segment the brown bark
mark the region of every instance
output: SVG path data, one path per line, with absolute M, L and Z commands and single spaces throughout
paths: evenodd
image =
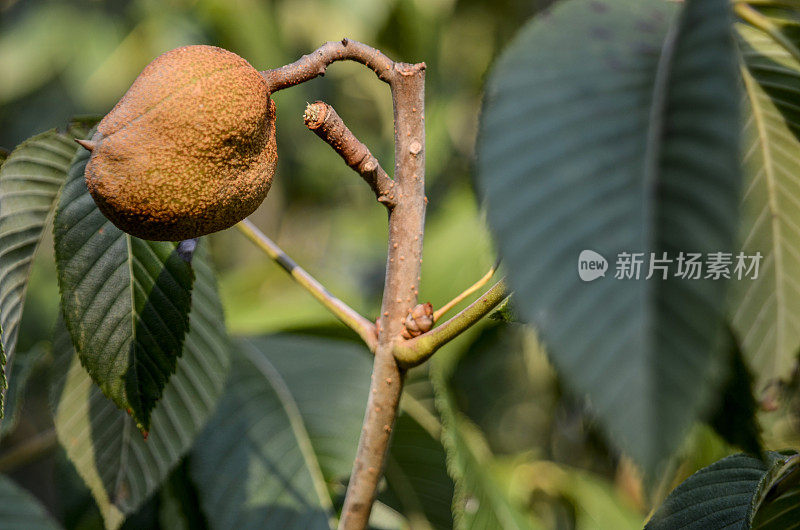
M 395 203 L 393 190 L 394 184 L 392 180 L 366 146 L 355 137 L 332 106 L 320 101 L 308 105 L 304 117 L 305 125 L 332 147 L 342 158 L 348 166 L 358 173 L 370 186 L 376 196 L 377 200 L 389 208 L 394 207 Z
M 368 402 L 360 440 L 342 512 L 339 527 L 346 530 L 366 528 L 384 467 L 402 390 L 404 373 L 397 364 L 393 352 L 396 341 L 401 340 L 405 317 L 416 305 L 420 277 L 426 201 L 424 187 L 425 152 L 424 99 L 425 64 L 395 63 L 377 50 L 360 43 L 344 39 L 340 42 L 329 42 L 292 64 L 262 73 L 273 92 L 304 82 L 324 74 L 328 65 L 339 60 L 354 60 L 371 68 L 379 78 L 391 86 L 394 113 L 395 135 L 394 207 L 389 210 L 388 256 L 378 338 Z
M 404 374 L 394 358 L 393 348 L 404 328 L 405 315 L 416 305 L 420 277 L 426 200 L 424 193 L 424 78 L 424 64 L 413 65 L 397 63 L 394 68 L 398 75 L 391 81 L 395 123 L 395 207 L 391 210 L 389 220 L 389 247 L 379 332 L 369 397 L 362 433 L 340 521 L 340 529 L 361 529 L 366 528 L 384 466 L 401 394 Z
M 297 61 L 279 68 L 260 72 L 269 85 L 271 93 L 299 84 L 325 74 L 328 65 L 336 61 L 351 60 L 365 65 L 374 71 L 379 79 L 390 84 L 392 79 L 396 77 L 395 63 L 379 51 L 362 43 L 345 38 L 340 41 L 331 41 L 324 44 L 312 53 L 303 56 Z

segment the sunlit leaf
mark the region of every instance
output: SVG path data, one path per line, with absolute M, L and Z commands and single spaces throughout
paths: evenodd
M 529 490 L 523 492 L 531 496 L 541 493 L 551 498 L 563 499 L 569 502 L 574 510 L 575 523 L 574 527 L 579 530 L 611 529 L 620 530 L 641 530 L 643 522 L 643 516 L 638 514 L 631 504 L 621 497 L 618 490 L 613 483 L 593 473 L 548 461 L 533 461 L 516 466 L 515 472 L 526 478 L 522 481 Z
M 372 530 L 412 530 L 408 522 L 403 515 L 377 500 L 373 505 L 369 521 L 369 528 Z
M 745 189 L 743 201 L 742 240 L 743 251 L 748 254 L 760 252 L 763 257 L 757 280 L 736 284 L 732 306 L 733 322 L 749 365 L 757 376 L 757 391 L 763 391 L 766 385 L 776 378 L 788 379 L 797 361 L 797 353 L 800 348 L 800 207 L 800 110 L 797 106 L 797 94 L 800 89 L 800 63 L 768 35 L 752 27 L 739 24 L 737 30 L 742 61 L 741 69 L 746 95 L 745 100 L 746 118 L 744 151 Z

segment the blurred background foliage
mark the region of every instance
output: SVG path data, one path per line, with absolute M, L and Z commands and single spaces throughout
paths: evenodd
M 427 62 L 427 173 L 430 204 L 423 296 L 437 306 L 483 273 L 492 263 L 491 245 L 478 212 L 470 182 L 470 167 L 484 76 L 492 60 L 520 24 L 548 2 L 424 0 L 387 2 L 302 0 L 266 2 L 252 0 L 114 1 L 3 1 L 0 6 L 0 146 L 9 150 L 32 134 L 63 124 L 74 114 L 106 114 L 148 62 L 165 51 L 186 44 L 213 44 L 237 53 L 262 70 L 288 63 L 325 42 L 345 36 L 375 45 L 396 60 Z M 252 219 L 299 261 L 341 296 L 369 315 L 377 313 L 384 265 L 385 216 L 364 186 L 328 147 L 308 132 L 301 121 L 305 103 L 321 99 L 333 105 L 349 125 L 389 169 L 393 162 L 391 99 L 387 87 L 359 64 L 336 64 L 323 79 L 277 94 L 279 159 L 278 176 L 269 197 Z M 253 333 L 330 321 L 328 314 L 236 234 L 213 236 L 230 331 Z
M 288 63 L 326 41 L 349 37 L 379 48 L 395 60 L 427 62 L 427 161 L 428 217 L 420 299 L 438 307 L 483 275 L 496 257 L 472 183 L 471 169 L 483 81 L 491 62 L 522 23 L 551 0 L 171 0 L 67 0 L 0 0 L 0 147 L 9 150 L 29 136 L 56 126 L 63 128 L 72 115 L 107 113 L 147 63 L 162 52 L 186 44 L 213 44 L 238 53 L 261 71 Z M 651 503 L 691 472 L 732 451 L 710 429 L 699 428 L 687 445 L 688 458 L 654 498 L 646 500 L 634 467 L 611 452 L 583 411 L 582 403 L 565 393 L 532 333 L 516 323 L 491 321 L 462 336 L 438 356 L 434 368 L 445 377 L 465 431 L 486 469 L 516 503 L 548 528 L 640 528 Z M 268 199 L 251 219 L 335 294 L 369 317 L 377 317 L 385 267 L 386 216 L 366 186 L 301 122 L 305 103 L 321 99 L 331 104 L 387 169 L 393 166 L 392 111 L 388 88 L 360 65 L 338 63 L 322 78 L 274 95 L 278 110 L 279 171 Z M 229 331 L 235 335 L 255 335 L 290 330 L 327 334 L 339 329 L 331 316 L 236 232 L 229 231 L 210 236 Z M 95 528 L 102 524 L 91 497 L 59 450 L 51 458 L 13 470 L 12 477 L 38 496 L 68 528 Z M 33 272 L 17 351 L 47 350 L 58 310 L 56 275 L 48 240 Z M 15 430 L 1 445 L 12 448 L 52 426 L 47 401 L 46 354 L 33 368 L 24 408 Z M 131 528 L 152 528 L 173 508 L 161 494 L 125 524 Z M 426 371 L 410 373 L 408 389 L 414 404 L 436 414 Z M 164 488 L 181 488 L 182 465 Z

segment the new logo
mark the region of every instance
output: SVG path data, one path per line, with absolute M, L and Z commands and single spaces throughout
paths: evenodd
M 580 278 L 585 282 L 590 282 L 600 277 L 604 277 L 608 267 L 608 262 L 603 256 L 596 252 L 591 250 L 584 250 L 579 254 L 578 265 L 578 273 Z

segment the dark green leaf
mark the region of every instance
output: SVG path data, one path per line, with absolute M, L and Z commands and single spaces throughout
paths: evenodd
M 724 327 L 725 280 L 676 278 L 676 261 L 663 281 L 658 271 L 647 281 L 649 257 L 677 259 L 680 253 L 706 253 L 733 250 L 740 186 L 737 75 L 726 0 L 695 0 L 680 4 L 658 0 L 569 0 L 525 27 L 500 59 L 489 79 L 477 149 L 479 183 L 521 316 L 536 325 L 564 381 L 578 394 L 585 394 L 607 434 L 650 473 L 673 452 L 708 401 L 716 383 L 713 376 L 723 360 L 716 344 Z M 593 282 L 581 282 L 576 266 L 582 250 L 594 250 L 608 260 L 609 271 Z M 644 254 L 640 280 L 615 278 L 617 257 L 623 252 Z
M 5 370 L 6 357 L 10 360 L 15 349 L 28 281 L 35 254 L 51 216 L 57 194 L 64 182 L 77 147 L 70 136 L 51 130 L 28 139 L 14 150 L 0 168 L 0 272 L 0 418 L 3 414 L 3 401 L 7 384 Z
M 780 478 L 788 462 L 797 458 L 770 452 L 765 455 L 766 462 L 756 457 L 740 454 L 727 457 L 695 473 L 675 489 L 658 509 L 646 526 L 646 530 L 679 530 L 719 528 L 748 528 L 761 498 L 771 489 L 775 479 Z
M 233 367 L 225 396 L 192 456 L 192 472 L 207 517 L 212 528 L 225 529 L 235 527 L 243 530 L 253 528 L 327 528 L 333 516 L 333 507 L 325 480 L 334 481 L 348 476 L 355 454 L 369 385 L 371 361 L 364 348 L 347 342 L 300 336 L 281 335 L 267 338 L 242 341 Z
M 765 491 L 751 525 L 754 530 L 787 530 L 800 527 L 800 457 L 794 455 L 784 466 L 781 472 Z
M 727 378 L 718 397 L 719 401 L 716 407 L 711 411 L 709 423 L 719 435 L 729 443 L 738 446 L 750 454 L 758 455 L 761 451 L 760 429 L 756 416 L 758 406 L 753 395 L 753 378 L 743 359 L 735 337 L 729 332 Z
M 89 153 L 82 150 L 73 164 L 59 202 L 54 224 L 55 247 L 64 318 L 81 362 L 105 394 L 124 410 L 128 410 L 144 433 L 150 429 L 150 416 L 176 366 L 188 327 L 193 275 L 191 265 L 181 258 L 174 243 L 145 241 L 128 235 L 117 228 L 98 210 L 85 185 L 84 172 Z
M 393 431 L 392 443 L 385 472 L 387 487 L 379 496 L 379 500 L 406 516 L 413 528 L 432 528 L 444 530 L 454 527 L 451 509 L 453 502 L 454 485 L 447 471 L 446 454 L 438 438 L 439 432 L 430 433 L 408 413 L 399 415 Z
M 166 530 L 206 530 L 208 526 L 202 511 L 198 508 L 200 504 L 196 488 L 189 474 L 189 468 L 186 458 L 181 463 L 170 475 L 164 483 L 160 492 L 159 515 L 159 521 L 162 528 Z
M 56 383 L 54 393 L 55 424 L 59 440 L 84 481 L 90 488 L 109 528 L 117 528 L 128 515 L 135 512 L 157 488 L 194 442 L 196 436 L 215 407 L 227 377 L 230 349 L 214 278 L 205 248 L 202 244 L 192 261 L 196 276 L 190 316 L 190 330 L 186 337 L 183 355 L 178 359 L 176 372 L 170 379 L 152 415 L 152 424 L 147 441 L 137 432 L 135 421 L 104 397 L 73 353 L 69 338 L 62 325 L 54 343 Z
M 547 446 L 547 433 L 551 427 L 549 408 L 555 406 L 553 382 L 547 378 L 553 376 L 538 366 L 535 374 L 526 351 L 527 348 L 536 348 L 535 341 L 527 335 L 524 327 L 519 325 L 495 324 L 484 329 L 459 358 L 450 382 L 452 392 L 459 409 L 477 425 L 486 436 L 489 445 L 495 454 L 515 454 L 537 447 Z
M 0 475 L 0 530 L 57 530 L 61 527 L 50 515 L 37 499 L 25 490 L 18 486 L 8 477 Z
M 280 375 L 297 406 L 324 478 L 330 484 L 342 484 L 349 476 L 356 450 L 370 377 L 371 359 L 360 343 L 339 340 L 351 337 L 326 328 L 309 328 L 293 333 L 248 341 L 266 356 Z M 421 414 L 427 414 L 424 430 L 416 419 L 421 412 L 416 411 L 413 417 L 404 413 L 393 430 L 393 439 L 386 476 L 388 488 L 379 498 L 391 507 L 409 516 L 414 523 L 440 528 L 451 528 L 452 482 L 447 474 L 443 449 L 429 430 L 436 432 L 438 421 L 425 410 Z
M 16 353 L 14 360 L 13 378 L 10 379 L 6 397 L 6 412 L 5 417 L 0 425 L 0 439 L 13 431 L 17 424 L 19 419 L 19 411 L 22 406 L 30 377 L 39 363 L 45 358 L 47 352 L 43 345 L 38 344 L 30 350 Z
M 78 115 L 71 118 L 67 126 L 67 133 L 75 138 L 90 138 L 90 133 L 93 127 L 95 127 L 101 120 L 104 117 L 100 115 Z
M 253 339 L 249 341 L 251 352 L 261 352 L 280 375 L 300 413 L 324 477 L 329 482 L 346 480 L 350 474 L 356 451 L 366 404 L 373 360 L 366 349 L 360 344 L 332 339 L 319 339 L 294 335 L 279 335 L 264 339 Z

